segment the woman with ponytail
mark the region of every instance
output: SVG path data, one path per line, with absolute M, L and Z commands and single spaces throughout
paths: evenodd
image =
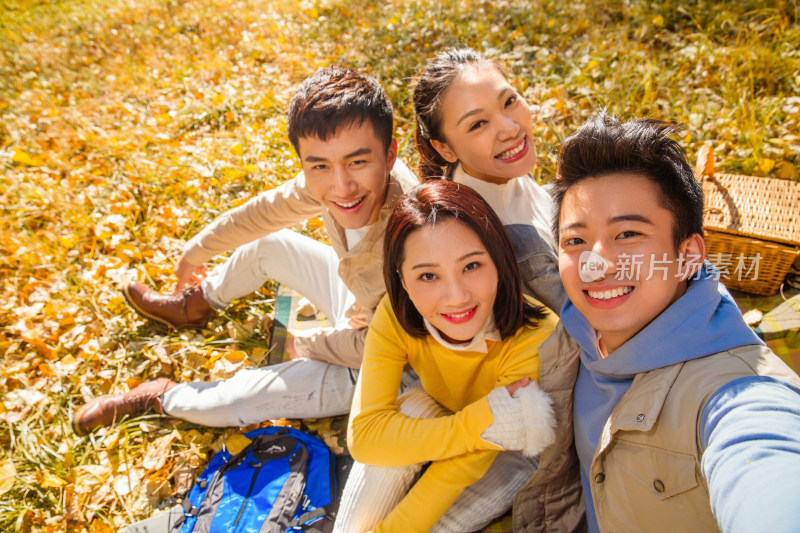
M 422 180 L 444 178 L 469 186 L 483 196 L 504 224 L 513 244 L 523 283 L 523 291 L 559 314 L 566 296 L 558 273 L 555 243 L 550 230 L 552 200 L 544 188 L 537 184 L 531 173 L 536 163 L 531 111 L 524 99 L 511 85 L 499 65 L 470 48 L 445 50 L 429 60 L 417 78 L 413 94 L 413 104 L 417 125 L 415 132 L 416 145 L 420 156 L 419 175 Z

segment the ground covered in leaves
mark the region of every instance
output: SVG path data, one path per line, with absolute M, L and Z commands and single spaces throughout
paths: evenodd
M 4 0 L 0 10 L 0 420 L 0 531 L 109 531 L 150 514 L 157 502 L 186 489 L 205 462 L 236 430 L 217 430 L 145 417 L 82 438 L 72 434 L 68 418 L 74 407 L 99 394 L 126 390 L 147 379 L 164 375 L 183 380 L 223 378 L 240 368 L 260 364 L 268 348 L 264 320 L 272 311 L 275 287 L 269 286 L 215 318 L 203 332 L 176 334 L 142 320 L 126 307 L 119 289 L 124 280 L 140 279 L 167 290 L 174 281 L 171 270 L 185 240 L 219 213 L 292 176 L 300 166 L 285 136 L 285 110 L 294 86 L 320 66 L 341 62 L 366 70 L 382 80 L 396 107 L 396 130 L 401 156 L 414 163 L 410 93 L 413 75 L 425 59 L 446 46 L 469 45 L 502 62 L 534 110 L 540 157 L 537 179 L 551 180 L 556 145 L 590 114 L 603 107 L 620 116 L 670 119 L 688 124 L 681 142 L 692 157 L 703 142 L 714 146 L 718 169 L 795 180 L 800 162 L 800 8 L 795 0 L 714 2 L 580 1 L 399 1 L 335 0 Z M 319 219 L 297 229 L 324 240 Z

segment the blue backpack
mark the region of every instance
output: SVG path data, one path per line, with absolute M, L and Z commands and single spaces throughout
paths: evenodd
M 225 448 L 215 455 L 183 501 L 184 517 L 172 528 L 172 533 L 230 533 L 328 532 L 332 529 L 335 516 L 334 504 L 336 497 L 334 457 L 328 448 L 318 439 L 295 429 L 280 427 L 258 428 L 245 434 L 252 442 L 234 457 Z

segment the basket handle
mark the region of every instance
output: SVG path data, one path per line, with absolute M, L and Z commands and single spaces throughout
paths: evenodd
M 695 177 L 698 181 L 702 181 L 704 179 L 710 179 L 713 177 L 714 169 L 714 157 L 712 145 L 706 143 L 701 146 L 697 154 L 697 161 L 694 173 L 695 173 Z

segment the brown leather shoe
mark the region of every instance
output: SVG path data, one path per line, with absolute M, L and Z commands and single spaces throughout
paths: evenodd
M 162 295 L 139 282 L 132 282 L 123 287 L 123 295 L 131 307 L 140 315 L 176 329 L 182 329 L 186 328 L 199 329 L 205 325 L 214 311 L 205 299 L 200 285 L 190 286 L 184 289 L 177 295 Z
M 127 415 L 133 417 L 143 415 L 151 409 L 158 413 L 162 413 L 160 396 L 178 383 L 166 378 L 157 378 L 159 379 L 144 382 L 128 392 L 122 394 L 106 395 L 100 396 L 79 407 L 73 414 L 72 425 L 74 432 L 79 435 L 84 435 L 99 427 L 110 426 Z

